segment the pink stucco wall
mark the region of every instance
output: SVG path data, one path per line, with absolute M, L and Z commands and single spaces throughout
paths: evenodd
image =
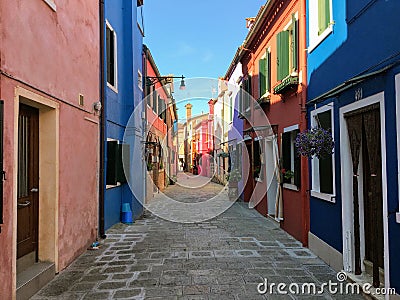
M 14 124 L 14 97 L 15 87 L 21 86 L 60 104 L 59 125 L 59 203 L 58 262 L 60 270 L 64 268 L 75 258 L 84 251 L 90 242 L 96 237 L 98 218 L 97 214 L 98 192 L 98 151 L 99 129 L 98 124 L 87 120 L 86 117 L 98 122 L 98 117 L 93 114 L 93 103 L 99 101 L 99 34 L 98 1 L 76 0 L 64 1 L 54 0 L 57 7 L 55 12 L 42 0 L 29 1 L 17 0 L 13 1 L 0 1 L 0 67 L 2 72 L 12 75 L 13 79 L 0 74 L 0 98 L 5 101 L 4 158 L 4 168 L 8 175 L 4 185 L 4 223 L 1 227 L 0 240 L 0 299 L 11 299 L 13 294 L 12 257 L 13 216 L 12 212 L 13 202 L 13 186 L 17 183 L 13 182 Z M 83 94 L 85 102 L 83 107 L 78 106 L 78 94 Z

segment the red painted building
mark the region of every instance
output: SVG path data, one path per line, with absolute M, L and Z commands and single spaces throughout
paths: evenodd
M 150 187 L 154 184 L 159 189 L 163 190 L 176 175 L 177 171 L 178 155 L 177 126 L 174 125 L 178 119 L 176 105 L 172 96 L 174 86 L 172 78 L 163 79 L 168 76 L 161 76 L 152 54 L 148 48 L 144 46 L 146 86 L 145 99 L 147 102 L 147 110 L 146 114 L 147 124 L 147 138 L 146 142 L 147 162 L 149 174 L 152 180 L 148 180 L 148 197 L 151 197 L 152 192 Z
M 250 94 L 255 101 L 251 101 L 248 97 L 242 97 L 241 101 L 240 116 L 245 120 L 243 129 L 245 148 L 249 154 L 249 174 L 244 190 L 244 200 L 253 203 L 257 203 L 256 208 L 261 214 L 273 217 L 280 222 L 281 227 L 301 242 L 306 246 L 309 227 L 308 176 L 308 164 L 306 159 L 298 157 L 294 143 L 297 133 L 306 129 L 305 107 L 306 97 L 306 41 L 305 0 L 294 0 L 290 1 L 276 0 L 271 0 L 261 7 L 256 18 L 252 21 L 248 35 L 236 54 L 230 68 L 234 68 L 234 62 L 241 61 L 243 69 L 242 89 Z M 270 134 L 266 136 L 268 130 Z
M 97 238 L 98 215 L 99 112 L 94 108 L 99 99 L 99 57 L 100 49 L 99 2 L 80 0 L 63 1 L 53 0 L 33 1 L 0 1 L 0 86 L 1 112 L 4 117 L 0 135 L 3 145 L 0 155 L 6 181 L 2 181 L 3 192 L 0 196 L 0 249 L 0 299 L 24 298 L 32 294 L 50 278 L 67 266 Z M 30 270 L 31 280 L 23 287 L 21 282 L 17 285 L 17 279 Z M 44 277 L 32 269 L 34 263 Z

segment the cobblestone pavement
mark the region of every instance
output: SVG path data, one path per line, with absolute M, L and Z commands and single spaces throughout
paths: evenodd
M 272 220 L 264 218 L 255 211 L 247 208 L 244 203 L 236 203 L 224 213 L 213 219 L 199 223 L 191 224 L 175 223 L 161 219 L 148 212 L 132 225 L 119 224 L 108 230 L 106 239 L 102 241 L 100 250 L 88 250 L 32 298 L 37 300 L 44 299 L 191 299 L 339 299 L 364 299 L 360 296 L 352 295 L 333 296 L 326 291 L 321 295 L 284 295 L 270 294 L 260 295 L 257 291 L 257 285 L 266 277 L 269 283 L 315 283 L 317 287 L 331 280 L 336 282 L 336 273 L 316 256 L 287 234 Z M 199 192 L 194 189 L 181 194 L 178 184 L 167 188 L 167 194 L 180 197 L 183 202 L 198 198 Z M 221 187 L 211 186 L 218 193 Z

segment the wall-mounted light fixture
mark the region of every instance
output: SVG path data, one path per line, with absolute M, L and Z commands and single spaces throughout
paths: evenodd
M 162 80 L 171 81 L 172 81 L 173 78 L 181 78 L 180 89 L 183 90 L 185 89 L 185 83 L 184 79 L 185 77 L 183 75 L 179 77 L 171 76 L 147 76 L 146 79 L 146 85 L 149 86 L 156 84 L 157 82 L 161 82 Z

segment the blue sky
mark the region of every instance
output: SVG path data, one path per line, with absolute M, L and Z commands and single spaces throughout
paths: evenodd
M 225 75 L 237 49 L 244 40 L 248 32 L 245 17 L 255 17 L 261 6 L 265 4 L 266 0 L 251 0 L 247 1 L 231 0 L 207 0 L 199 1 L 177 0 L 172 1 L 154 0 L 146 0 L 143 9 L 145 37 L 144 42 L 149 48 L 159 69 L 161 74 L 173 74 L 177 76 L 183 75 L 187 78 L 201 77 L 216 78 Z M 199 113 L 208 107 L 204 99 L 203 107 L 199 104 L 193 107 L 194 114 Z M 179 118 L 184 117 L 184 111 L 179 104 Z M 216 96 L 212 92 L 212 86 L 207 97 Z

